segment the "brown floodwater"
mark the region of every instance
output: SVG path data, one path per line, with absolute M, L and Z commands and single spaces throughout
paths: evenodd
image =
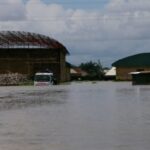
M 20 86 L 12 87 L 0 87 L 0 150 L 150 150 L 150 86 L 134 86 L 129 82 L 98 82 L 94 83 L 90 82 L 78 82 L 64 85 L 60 85 L 48 87 Z

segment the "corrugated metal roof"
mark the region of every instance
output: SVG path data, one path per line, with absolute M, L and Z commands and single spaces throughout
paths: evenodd
M 126 57 L 117 61 L 112 64 L 112 66 L 119 67 L 150 67 L 150 53 L 141 53 L 139 54 L 138 54 Z
M 22 48 L 26 49 L 30 48 L 34 49 L 35 48 L 42 48 L 59 49 L 63 50 L 65 53 L 69 54 L 68 49 L 67 51 L 66 47 L 56 40 L 47 36 L 39 34 L 27 32 L 19 31 L 1 31 L 0 34 L 0 49 L 9 48 L 14 49 L 18 48 Z
M 150 71 L 141 71 L 139 72 L 130 72 L 129 74 L 133 75 L 138 74 L 150 74 Z
M 75 69 L 71 68 L 70 71 L 71 74 L 77 74 L 78 73 Z
M 85 76 L 89 74 L 81 69 L 82 68 L 74 67 L 76 68 L 71 68 L 70 71 L 71 74 L 77 74 L 83 76 Z
M 116 67 L 113 67 L 108 71 L 107 72 L 105 75 L 106 76 L 116 76 Z

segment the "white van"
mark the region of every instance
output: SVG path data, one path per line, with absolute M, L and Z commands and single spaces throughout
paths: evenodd
M 54 80 L 53 73 L 47 73 L 43 72 L 45 73 L 41 72 L 40 73 L 36 73 L 34 79 L 34 86 L 46 86 L 53 85 L 54 84 Z

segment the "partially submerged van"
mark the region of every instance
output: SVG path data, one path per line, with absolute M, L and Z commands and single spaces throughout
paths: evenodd
M 36 73 L 34 79 L 34 86 L 45 86 L 54 85 L 55 83 L 54 82 L 54 78 L 53 73 L 49 73 L 45 72 L 44 73 L 42 72 L 38 72 L 40 73 Z

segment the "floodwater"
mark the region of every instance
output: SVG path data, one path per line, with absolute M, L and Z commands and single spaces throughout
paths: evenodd
M 35 87 L 31 86 L 7 87 L 0 87 L 0 150 L 150 150 L 150 86 L 134 86 L 129 82 L 100 82 L 94 83 L 90 82 L 84 83 L 81 82 L 77 83 L 73 83 L 49 87 Z

